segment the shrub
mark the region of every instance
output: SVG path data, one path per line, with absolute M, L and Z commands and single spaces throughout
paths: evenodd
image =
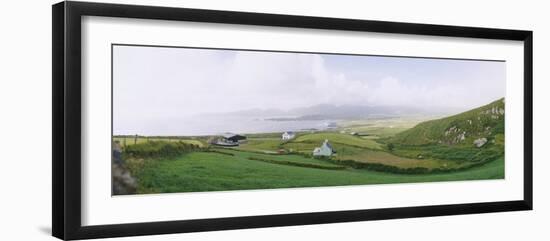
M 194 151 L 202 149 L 196 145 L 178 141 L 178 142 L 152 141 L 140 143 L 133 145 L 127 146 L 123 151 L 123 155 L 125 159 L 130 158 L 154 158 L 175 157 L 175 156 Z

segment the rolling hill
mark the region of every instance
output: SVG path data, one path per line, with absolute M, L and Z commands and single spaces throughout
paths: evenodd
M 505 117 L 504 108 L 505 102 L 504 97 L 489 104 L 455 115 L 439 119 L 427 121 L 418 124 L 414 127 L 398 134 L 387 141 L 389 142 L 402 145 L 416 146 L 434 144 L 469 146 L 475 146 L 480 147 L 488 143 L 499 145 L 504 145 L 504 121 Z

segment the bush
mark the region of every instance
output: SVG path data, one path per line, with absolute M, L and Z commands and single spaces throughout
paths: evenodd
M 156 158 L 175 157 L 175 156 L 194 151 L 201 150 L 199 146 L 192 144 L 181 142 L 150 141 L 148 142 L 140 143 L 133 145 L 127 146 L 123 151 L 123 155 L 125 159 L 130 158 Z

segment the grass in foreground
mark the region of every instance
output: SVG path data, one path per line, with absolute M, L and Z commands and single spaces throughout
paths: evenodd
M 183 155 L 172 160 L 152 161 L 148 164 L 143 166 L 135 175 L 138 179 L 138 193 L 165 193 L 240 190 L 282 188 L 333 186 L 375 184 L 423 182 L 466 180 L 495 179 L 504 178 L 504 160 L 501 158 L 481 166 L 462 171 L 450 173 L 413 175 L 384 173 L 359 169 L 327 170 L 269 163 L 248 159 L 249 155 L 265 158 L 287 158 L 299 162 L 322 162 L 324 161 L 297 156 L 277 156 L 234 151 L 234 156 L 230 155 L 212 152 L 195 152 Z

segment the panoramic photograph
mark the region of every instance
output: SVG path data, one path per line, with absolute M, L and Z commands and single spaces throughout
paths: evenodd
M 506 61 L 314 53 L 124 45 L 112 45 L 112 195 L 147 194 L 345 186 L 505 179 L 505 115 Z

